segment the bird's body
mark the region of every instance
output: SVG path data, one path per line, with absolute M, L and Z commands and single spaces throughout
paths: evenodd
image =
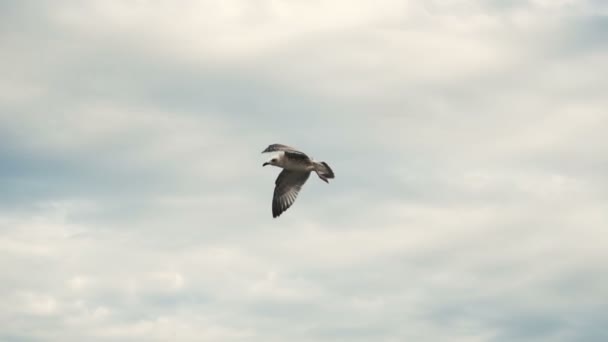
M 303 154 L 300 158 L 296 158 L 300 156 L 296 154 L 294 159 L 294 155 L 289 155 L 282 151 L 277 154 L 277 161 L 274 165 L 282 168 L 286 170 L 294 171 L 309 172 L 314 171 L 314 165 L 311 159 L 304 155 Z
M 333 179 L 335 175 L 327 163 L 315 161 L 303 153 L 291 147 L 280 144 L 271 144 L 261 153 L 274 152 L 278 152 L 276 156 L 263 164 L 263 166 L 270 165 L 276 166 L 284 169 L 279 175 L 275 182 L 275 188 L 273 197 L 272 208 L 274 218 L 278 217 L 294 203 L 300 190 L 309 177 L 311 172 L 316 172 L 320 179 L 328 183 L 328 179 Z

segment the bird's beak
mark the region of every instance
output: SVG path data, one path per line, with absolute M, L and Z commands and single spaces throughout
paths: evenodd
M 263 167 L 270 164 L 271 163 L 266 162 L 264 164 L 263 162 Z

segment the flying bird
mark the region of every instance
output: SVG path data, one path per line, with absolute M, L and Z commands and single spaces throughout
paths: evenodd
M 270 165 L 279 167 L 283 169 L 275 181 L 275 187 L 273 196 L 272 207 L 273 219 L 279 216 L 285 211 L 294 203 L 300 190 L 308 179 L 312 171 L 316 172 L 319 178 L 325 182 L 329 183 L 328 179 L 334 179 L 334 173 L 327 163 L 314 160 L 302 152 L 288 146 L 280 144 L 271 144 L 261 153 L 275 152 L 279 153 L 263 164 L 263 166 Z

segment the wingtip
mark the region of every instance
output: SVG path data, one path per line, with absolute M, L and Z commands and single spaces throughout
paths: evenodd
M 281 213 L 279 209 L 273 204 L 272 212 L 273 218 L 274 219 L 275 219 L 280 216 Z
M 273 152 L 274 150 L 273 148 L 277 146 L 279 144 L 271 144 L 267 146 L 261 153 L 266 153 Z

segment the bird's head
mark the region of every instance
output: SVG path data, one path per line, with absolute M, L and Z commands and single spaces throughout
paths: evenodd
M 264 163 L 263 162 L 263 166 L 269 165 L 273 165 L 276 166 L 278 162 L 278 158 L 275 157 L 271 159 Z

